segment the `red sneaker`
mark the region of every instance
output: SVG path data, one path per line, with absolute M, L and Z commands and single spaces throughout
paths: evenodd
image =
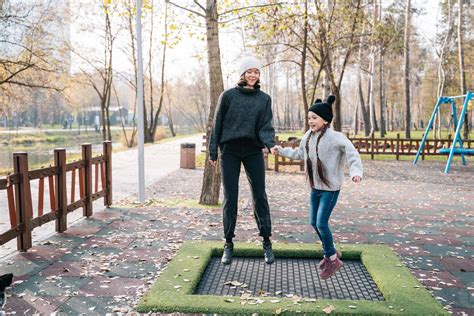
M 324 258 L 319 262 L 318 267 L 319 269 L 323 270 L 325 265 L 328 260 L 329 262 L 329 258 L 325 258 L 327 257 Z M 341 252 L 337 251 L 336 250 L 336 255 L 338 259 L 340 259 L 342 255 Z
M 327 262 L 326 263 L 320 275 L 321 279 L 325 280 L 326 279 L 330 278 L 332 276 L 343 266 L 343 262 L 337 258 L 334 260 L 330 260 Z

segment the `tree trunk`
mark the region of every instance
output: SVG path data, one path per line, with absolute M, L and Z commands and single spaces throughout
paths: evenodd
M 410 71 L 409 56 L 410 52 L 409 48 L 410 34 L 410 20 L 411 0 L 406 0 L 405 22 L 404 43 L 404 80 L 405 90 L 404 88 L 405 96 L 405 137 L 409 140 L 411 137 L 411 125 L 410 90 Z
M 364 127 L 364 134 L 366 137 L 369 136 L 370 130 L 370 119 L 366 108 L 362 85 L 362 55 L 363 57 L 362 51 L 364 46 L 363 41 L 362 35 L 359 40 L 358 63 L 358 79 L 357 86 L 358 104 L 360 109 L 361 117 L 363 121 Z M 365 30 L 365 23 L 362 29 L 363 34 Z
M 385 91 L 384 70 L 384 55 L 381 49 L 379 52 L 379 91 L 380 113 L 380 135 L 381 137 L 385 137 L 386 132 L 385 115 Z
M 306 84 L 306 60 L 307 56 L 308 36 L 308 1 L 306 0 L 304 1 L 305 9 L 304 17 L 303 38 L 303 44 L 301 56 L 301 82 L 303 105 L 305 116 L 307 118 L 308 109 L 309 109 L 307 97 Z M 305 130 L 309 130 L 309 121 L 305 118 Z
M 105 110 L 106 96 L 103 96 L 103 98 L 101 101 L 101 121 L 102 133 L 102 137 L 103 141 L 105 141 L 107 140 L 106 127 L 106 115 Z
M 447 26 L 448 24 L 447 30 L 438 54 L 439 55 L 438 72 L 437 100 L 444 94 L 444 89 L 446 78 L 444 66 L 446 49 L 447 44 L 450 38 L 452 25 L 451 11 L 452 9 L 451 4 L 451 0 L 447 0 L 448 12 L 448 17 Z M 436 119 L 433 128 L 435 138 L 441 138 L 441 113 L 442 112 L 438 111 Z
M 465 96 L 467 92 L 465 70 L 464 59 L 463 26 L 463 0 L 458 0 L 459 11 L 458 22 L 457 34 L 458 40 L 458 50 L 459 66 L 460 76 L 461 94 Z M 469 118 L 468 111 L 466 111 L 464 119 L 464 131 L 463 138 L 467 141 L 469 134 Z M 461 99 L 463 103 L 465 99 Z
M 165 3 L 164 32 L 165 39 L 164 39 L 162 56 L 161 65 L 161 74 L 160 95 L 158 104 L 158 108 L 155 113 L 153 119 L 151 128 L 151 133 L 152 141 L 154 141 L 154 137 L 157 128 L 159 115 L 161 111 L 163 104 L 164 97 L 165 79 L 165 73 L 166 55 L 168 39 L 168 5 L 169 4 Z M 150 79 L 152 75 L 150 70 Z M 151 43 L 150 45 L 150 53 L 151 51 Z M 150 55 L 150 61 L 151 59 L 151 53 Z M 151 35 L 150 40 L 151 42 Z M 151 69 L 151 64 L 150 67 Z
M 203 182 L 199 204 L 208 205 L 217 205 L 219 200 L 219 196 L 221 180 L 221 176 L 219 163 L 217 167 L 213 167 L 209 162 L 209 151 L 210 137 L 214 120 L 217 102 L 220 95 L 224 89 L 221 65 L 219 41 L 218 28 L 218 23 L 217 0 L 207 0 L 205 20 L 206 24 L 207 49 L 208 53 L 209 78 L 210 94 L 210 110 L 206 129 L 207 145 Z
M 359 130 L 359 102 L 355 102 L 354 110 L 353 115 L 353 134 L 356 135 L 358 134 Z
M 362 80 L 359 74 L 358 91 L 359 101 L 362 117 L 364 124 L 364 134 L 367 138 L 370 134 L 370 115 L 368 110 L 366 106 L 365 105 L 365 101 L 362 86 Z
M 375 59 L 375 48 L 373 47 L 371 48 L 372 52 L 370 54 L 369 78 L 368 85 L 368 101 L 369 109 L 370 125 L 370 129 L 369 136 L 373 135 L 376 129 L 375 122 L 375 118 L 374 93 L 373 89 L 374 91 L 373 85 L 374 87 Z
M 176 136 L 176 132 L 174 128 L 173 117 L 172 119 L 171 103 L 170 96 L 168 92 L 167 93 L 167 102 L 168 106 L 167 107 L 167 111 L 168 123 L 169 129 L 172 135 L 172 137 L 174 137 Z

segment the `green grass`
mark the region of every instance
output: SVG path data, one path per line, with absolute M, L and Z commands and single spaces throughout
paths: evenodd
M 165 143 L 173 141 L 180 139 L 194 136 L 198 135 L 202 135 L 204 133 L 194 133 L 192 134 L 184 134 L 173 136 L 175 137 L 170 136 L 162 139 L 154 143 Z
M 76 132 L 64 132 L 63 130 L 51 131 L 46 132 L 38 130 L 30 133 L 14 134 L 6 135 L 4 134 L 0 135 L 1 143 L 5 145 L 9 145 L 14 147 L 29 146 L 34 146 L 43 144 L 49 146 L 56 144 L 68 147 L 70 144 L 102 142 L 102 134 L 89 130 L 87 133 L 82 130 L 80 135 Z M 122 132 L 119 130 L 112 130 L 112 139 L 117 140 L 120 138 Z
M 295 131 L 293 132 L 286 132 L 276 133 L 276 136 L 278 136 L 279 140 L 284 140 L 284 141 L 288 140 L 289 137 L 296 137 L 299 139 L 301 139 L 305 133 L 302 131 Z
M 292 299 L 284 297 L 258 297 L 265 302 L 255 305 L 246 304 L 242 306 L 240 297 L 232 297 L 233 301 L 229 297 L 208 295 L 197 295 L 193 294 L 207 265 L 213 256 L 222 256 L 222 242 L 214 242 L 190 241 L 183 244 L 178 253 L 169 264 L 152 287 L 140 301 L 136 309 L 140 313 L 157 312 L 208 313 L 229 314 L 283 314 L 288 315 L 297 313 L 325 315 L 323 309 L 330 305 L 334 307 L 332 314 L 376 314 L 449 315 L 443 308 L 399 260 L 390 248 L 384 245 L 342 245 L 338 248 L 342 251 L 343 259 L 360 259 L 365 266 L 384 296 L 385 301 L 349 300 L 337 300 L 319 299 L 315 301 L 308 301 L 302 300 L 296 304 Z M 317 259 L 322 257 L 322 251 L 311 244 L 274 244 L 274 252 L 277 260 L 284 257 L 299 258 L 312 258 Z M 262 256 L 261 246 L 253 243 L 235 243 L 234 256 Z M 279 301 L 275 303 L 270 302 L 271 298 Z

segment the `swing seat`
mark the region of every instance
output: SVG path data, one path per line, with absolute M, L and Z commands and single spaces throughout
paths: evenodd
M 454 150 L 454 154 L 457 155 L 462 155 L 460 154 L 469 155 L 474 155 L 474 149 L 465 149 L 457 148 Z M 438 152 L 442 154 L 449 154 L 451 150 L 451 148 L 440 148 Z

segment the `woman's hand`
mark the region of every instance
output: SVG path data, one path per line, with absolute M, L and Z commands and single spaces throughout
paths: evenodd
M 217 161 L 215 160 L 209 160 L 209 163 L 214 167 L 218 166 L 217 165 Z
M 360 183 L 362 180 L 363 179 L 359 176 L 354 176 L 353 178 L 352 176 L 352 181 L 356 183 Z
M 275 155 L 279 154 L 278 153 L 279 146 L 276 145 L 270 149 L 272 154 Z

